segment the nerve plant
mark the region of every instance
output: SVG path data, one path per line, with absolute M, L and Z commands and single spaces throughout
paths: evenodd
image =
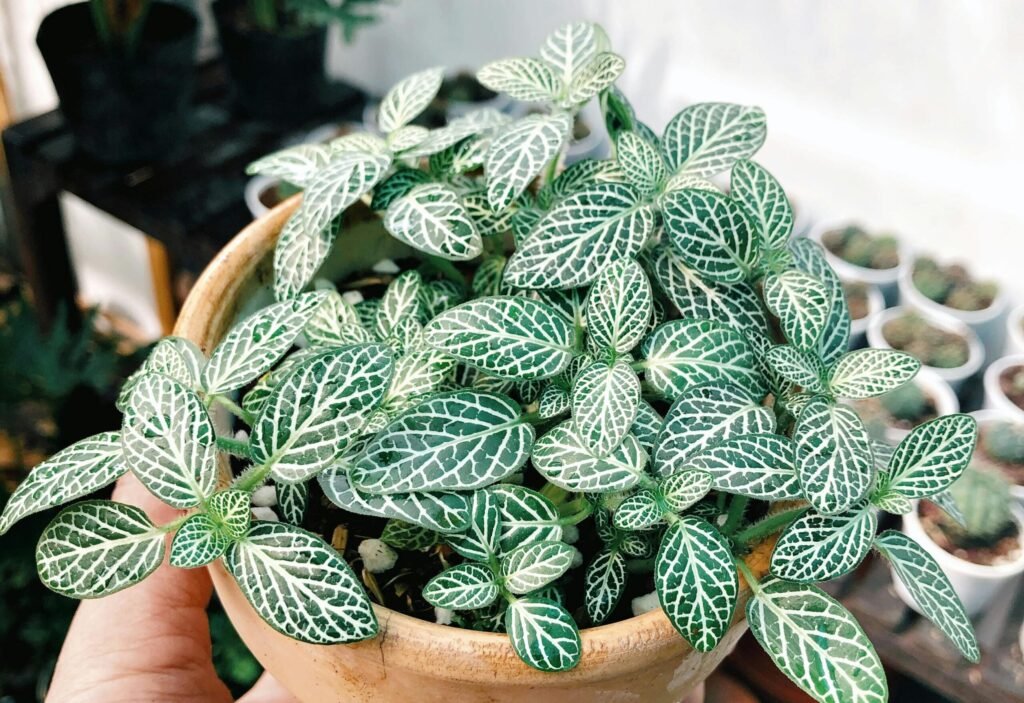
M 38 572 L 50 588 L 75 597 L 95 597 L 129 586 L 160 566 L 169 532 L 171 563 L 194 568 L 221 559 L 257 612 L 280 632 L 316 644 L 372 638 L 378 625 L 368 597 L 348 565 L 328 543 L 299 527 L 312 489 L 350 513 L 390 518 L 382 537 L 399 550 L 443 546 L 451 564 L 426 584 L 422 596 L 462 626 L 507 632 L 516 653 L 529 665 L 549 672 L 574 668 L 583 650 L 579 628 L 612 618 L 631 578 L 647 564 L 663 610 L 680 634 L 699 652 L 713 650 L 731 627 L 744 600 L 749 627 L 780 669 L 821 701 L 883 701 L 888 693 L 880 660 L 851 614 L 814 584 L 849 573 L 874 548 L 890 561 L 921 607 L 970 659 L 979 657 L 974 634 L 950 583 L 926 551 L 897 531 L 876 536 L 877 512 L 907 513 L 917 499 L 931 499 L 955 514 L 948 492 L 972 454 L 977 428 L 968 415 L 940 417 L 917 428 L 892 452 L 873 444 L 857 414 L 840 400 L 876 397 L 911 380 L 920 364 L 905 352 L 875 349 L 847 352 L 850 321 L 841 285 L 815 243 L 791 239 L 792 208 L 778 182 L 751 158 L 766 138 L 763 112 L 728 103 L 691 105 L 674 117 L 660 136 L 641 122 L 614 83 L 625 67 L 598 26 L 574 23 L 551 34 L 537 57 L 494 61 L 477 74 L 486 86 L 543 107 L 520 120 L 484 109 L 432 130 L 409 125 L 442 83 L 441 68 L 420 72 L 398 83 L 380 103 L 380 137 L 363 133 L 279 152 L 250 167 L 304 187 L 302 204 L 284 226 L 274 257 L 277 301 L 234 326 L 208 358 L 187 339 L 163 340 L 122 395 L 123 428 L 77 443 L 38 468 L 5 508 L 0 531 L 24 515 L 85 495 L 128 472 L 184 515 L 168 525 L 153 525 L 139 509 L 106 501 L 81 502 L 60 512 L 39 543 Z M 344 243 L 343 212 L 367 206 L 381 213 L 385 230 L 417 253 L 424 264 L 397 275 L 380 298 L 357 302 L 312 282 L 337 238 Z M 615 148 L 613 159 L 559 167 L 575 113 L 598 98 Z M 249 494 L 270 480 L 277 486 L 284 523 L 251 520 Z M 586 556 L 581 580 L 571 572 L 582 556 L 568 542 L 585 528 L 603 545 Z M 767 576 L 746 565 L 745 556 L 778 533 Z M 211 419 L 214 405 L 232 412 L 248 432 L 233 435 Z M 569 612 L 565 588 L 583 583 L 585 609 Z M 706 179 L 730 172 L 728 193 Z M 248 467 L 232 477 L 225 456 Z

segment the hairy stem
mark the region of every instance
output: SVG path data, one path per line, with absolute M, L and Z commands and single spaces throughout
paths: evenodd
M 744 578 L 751 589 L 755 596 L 760 593 L 760 582 L 746 564 L 741 558 L 735 557 L 735 563 L 737 568 Z
M 726 521 L 722 528 L 722 533 L 727 536 L 731 535 L 739 526 L 741 522 L 746 508 L 750 500 L 745 496 L 734 496 L 730 503 Z
M 809 509 L 806 505 L 770 515 L 756 523 L 734 535 L 734 542 L 745 545 L 768 536 L 777 532 L 801 516 Z
M 233 401 L 226 397 L 221 395 L 213 395 L 208 397 L 208 402 L 215 402 L 223 407 L 238 418 L 251 427 L 254 423 L 255 419 L 252 414 L 246 411 L 240 406 Z
M 263 484 L 269 475 L 271 468 L 270 463 L 251 467 L 236 480 L 233 488 L 246 492 L 251 492 Z
M 218 448 L 232 455 L 244 458 L 251 458 L 251 448 L 250 443 L 227 437 L 217 436 L 216 443 Z

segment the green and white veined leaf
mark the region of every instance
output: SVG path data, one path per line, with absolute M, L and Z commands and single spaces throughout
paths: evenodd
M 359 581 L 343 558 L 328 544 L 318 537 L 297 527 L 275 522 L 260 522 L 252 527 L 245 539 L 232 545 L 225 556 L 225 565 L 254 609 L 273 628 L 294 639 L 315 644 L 335 644 L 367 639 L 377 634 L 377 620 L 370 602 Z
M 446 569 L 429 581 L 424 587 L 422 593 L 424 600 L 436 607 L 458 610 L 473 610 L 486 607 L 491 604 L 498 598 L 500 590 L 489 567 L 475 563 L 462 563 Z
M 521 380 L 549 378 L 558 374 L 568 365 L 575 352 L 575 334 L 573 328 L 556 310 L 545 304 L 522 297 L 498 296 L 474 300 L 455 307 L 434 318 L 425 328 L 424 337 L 428 344 L 476 368 L 500 377 Z
M 481 237 L 498 236 L 508 232 L 512 227 L 512 221 L 518 210 L 511 208 L 505 211 L 495 212 L 491 209 L 484 192 L 471 192 L 462 196 L 462 202 L 463 206 L 476 227 Z
M 679 190 L 692 189 L 703 190 L 715 193 L 723 193 L 722 189 L 710 180 L 688 173 L 683 172 L 671 175 L 666 181 L 662 189 L 662 196 L 666 195 Z
M 207 362 L 205 355 L 193 341 L 180 337 L 170 336 L 162 339 L 155 345 L 143 364 L 146 373 L 156 373 L 168 376 L 186 386 L 194 389 L 198 387 L 203 368 Z
M 806 498 L 817 511 L 826 515 L 833 515 L 844 512 L 865 496 L 872 483 L 874 476 L 871 441 L 866 429 L 855 411 L 847 407 L 833 404 L 823 398 L 815 398 L 808 402 L 798 416 L 793 436 L 797 446 L 797 472 Z
M 659 500 L 658 494 L 653 489 L 642 489 L 625 498 L 614 511 L 613 523 L 616 528 L 629 531 L 646 530 L 662 522 L 665 511 Z
M 175 534 L 170 547 L 169 564 L 179 568 L 196 568 L 204 566 L 223 556 L 232 541 L 219 530 L 209 515 L 201 512 L 188 517 Z
M 608 456 L 600 457 L 593 453 L 578 435 L 572 420 L 568 420 L 553 428 L 537 440 L 534 446 L 532 457 L 534 468 L 551 483 L 570 492 L 606 492 L 624 490 L 637 484 L 649 459 L 637 439 L 629 434 Z
M 385 140 L 376 134 L 365 131 L 357 131 L 330 140 L 327 145 L 331 153 L 332 157 L 339 154 L 355 152 L 386 155 L 390 151 Z
M 570 165 L 552 181 L 544 186 L 538 194 L 538 201 L 543 201 L 549 207 L 558 203 L 566 197 L 597 183 L 629 183 L 625 175 L 617 163 L 613 160 L 583 159 Z
M 692 387 L 706 383 L 722 382 L 735 384 L 758 398 L 764 393 L 764 380 L 754 368 L 754 352 L 742 335 L 714 321 L 702 320 L 673 320 L 658 327 L 642 344 L 643 364 L 646 379 L 657 392 L 672 401 Z
M 842 355 L 832 372 L 829 383 L 832 392 L 838 397 L 857 398 L 869 398 L 882 395 L 899 387 L 910 381 L 917 373 L 921 365 L 917 359 L 909 354 L 891 349 L 862 349 Z
M 245 491 L 232 489 L 218 491 L 211 496 L 207 503 L 208 514 L 222 531 L 229 537 L 237 539 L 243 537 L 248 532 L 251 522 L 250 494 Z M 281 502 L 281 486 L 278 486 L 278 501 Z
M 768 366 L 777 376 L 798 386 L 811 393 L 824 393 L 828 389 L 824 380 L 827 373 L 818 357 L 791 345 L 786 344 L 773 346 L 768 351 L 764 358 Z
M 480 297 L 496 296 L 503 293 L 510 294 L 512 291 L 505 291 L 502 279 L 506 258 L 500 255 L 492 255 L 486 257 L 481 261 L 473 275 L 472 284 L 472 289 L 475 296 Z
M 600 97 L 600 105 L 607 131 L 612 141 L 616 141 L 621 133 L 627 131 L 640 131 L 642 123 L 638 121 L 635 109 L 629 100 L 620 89 L 613 85 L 603 92 Z
M 564 607 L 551 600 L 535 597 L 518 599 L 509 605 L 505 613 L 505 627 L 515 652 L 526 664 L 543 671 L 564 671 L 574 668 L 579 662 L 582 648 L 580 634 L 572 617 Z
M 304 335 L 312 346 L 333 347 L 373 342 L 369 332 L 362 327 L 354 307 L 345 301 L 337 291 L 328 290 L 324 301 L 313 313 L 303 331 Z
M 572 288 L 561 290 L 541 290 L 536 292 L 537 299 L 560 312 L 566 320 L 578 328 L 583 328 L 585 324 L 585 309 L 587 290 L 583 288 Z
M 689 516 L 680 519 L 669 526 L 664 536 L 655 562 L 654 579 L 659 601 L 670 621 L 684 639 L 700 652 L 712 651 L 731 626 L 739 589 L 737 575 L 731 551 L 724 537 L 709 523 L 699 518 Z
M 25 517 L 85 496 L 111 483 L 129 471 L 124 459 L 120 432 L 104 432 L 83 439 L 60 451 L 34 468 L 10 496 L 0 517 L 0 535 L 8 531 L 12 525 Z
M 328 164 L 319 170 L 306 189 L 298 214 L 307 233 L 323 231 L 341 213 L 374 187 L 386 173 L 392 162 L 390 154 L 371 153 L 351 151 L 334 155 Z
M 548 385 L 544 390 L 539 401 L 538 410 L 539 416 L 543 419 L 553 419 L 570 411 L 571 407 L 571 398 L 569 392 L 562 388 L 552 385 Z
M 368 446 L 365 454 L 353 470 L 352 480 L 356 487 L 367 492 L 385 494 L 426 491 L 471 490 L 489 485 L 517 471 L 529 457 L 534 437 L 533 427 L 521 419 L 519 407 L 504 396 L 468 390 L 462 390 L 430 397 L 414 406 L 390 423 Z
M 602 51 L 593 57 L 576 72 L 568 86 L 564 104 L 568 106 L 580 105 L 587 102 L 614 83 L 625 69 L 625 60 L 620 56 L 610 51 Z
M 440 90 L 443 79 L 443 68 L 435 67 L 412 74 L 395 84 L 384 97 L 378 109 L 378 127 L 386 134 L 392 132 L 407 124 L 424 111 Z
M 688 466 L 708 473 L 712 476 L 714 488 L 721 491 L 769 501 L 801 499 L 801 488 L 794 463 L 794 445 L 788 437 L 772 434 L 738 436 L 714 445 L 687 460 Z
M 654 249 L 650 268 L 658 284 L 683 318 L 716 320 L 746 333 L 767 331 L 768 325 L 759 296 L 749 284 L 743 283 L 726 284 L 703 278 L 667 246 L 661 245 Z
M 401 320 L 408 317 L 419 319 L 422 313 L 420 293 L 423 283 L 420 274 L 415 271 L 405 271 L 398 276 L 390 283 L 381 299 L 381 303 L 377 311 L 375 331 L 379 338 L 385 338 L 391 334 Z
M 764 297 L 766 305 L 779 319 L 786 339 L 794 346 L 805 351 L 815 351 L 824 330 L 831 307 L 831 303 L 826 286 L 817 278 L 801 271 L 791 270 L 778 275 L 768 275 L 764 281 Z
M 393 202 L 406 195 L 416 186 L 430 182 L 432 176 L 419 169 L 401 167 L 374 187 L 371 208 L 376 211 L 386 210 Z
M 977 422 L 970 415 L 954 414 L 936 418 L 915 428 L 901 441 L 890 459 L 887 472 L 882 473 L 880 483 L 883 489 L 896 492 L 908 498 L 924 498 L 933 496 L 947 489 L 962 475 L 970 461 L 977 437 Z
M 769 249 L 784 248 L 793 230 L 794 217 L 791 205 L 783 189 L 776 179 L 761 164 L 748 160 L 740 160 L 733 165 L 730 178 L 730 189 L 732 197 L 743 211 L 757 232 L 764 246 Z
M 559 154 L 568 136 L 571 126 L 571 116 L 565 112 L 559 112 L 549 115 L 534 115 L 521 118 L 504 129 L 491 140 L 484 167 L 487 176 L 487 195 L 492 208 L 496 211 L 503 210 L 519 197 L 534 178 L 541 172 L 545 165 Z
M 333 462 L 359 434 L 370 413 L 378 406 L 387 391 L 394 368 L 393 356 L 387 348 L 377 343 L 336 348 L 315 357 L 298 368 L 274 390 L 253 426 L 251 443 L 252 457 L 255 462 L 271 466 L 271 474 L 275 480 L 284 483 L 295 483 L 306 480 Z
M 572 413 L 576 433 L 596 456 L 606 456 L 620 444 L 629 432 L 636 417 L 641 391 L 639 379 L 627 362 L 620 360 L 612 364 L 601 362 L 590 365 L 577 376 L 572 393 Z
M 153 525 L 142 510 L 137 507 L 103 500 L 80 502 L 62 510 L 43 531 L 36 549 L 36 563 L 40 579 L 50 590 L 74 598 L 93 598 L 105 596 L 131 586 L 151 574 L 163 562 L 165 534 L 162 529 Z
M 330 253 L 339 231 L 340 221 L 336 219 L 329 222 L 323 228 L 313 231 L 307 229 L 300 213 L 296 212 L 286 222 L 275 246 L 273 263 L 274 275 L 274 292 L 276 300 L 283 301 L 297 296 L 312 280 Z
M 871 504 L 886 512 L 896 515 L 905 515 L 913 510 L 913 505 L 911 500 L 898 493 L 884 490 L 880 491 L 876 490 L 869 497 Z
M 598 625 L 608 619 L 619 603 L 625 590 L 628 577 L 625 557 L 618 551 L 605 548 L 597 554 L 587 567 L 584 582 L 584 600 L 587 613 L 593 624 Z
M 482 239 L 474 223 L 452 188 L 446 185 L 437 183 L 426 183 L 415 187 L 407 194 L 390 205 L 384 219 L 385 228 L 397 239 L 421 251 L 455 261 L 467 261 L 480 255 L 483 249 Z
M 662 502 L 675 513 L 681 513 L 689 508 L 706 496 L 712 487 L 713 481 L 712 475 L 704 471 L 694 470 L 684 470 L 676 472 L 662 480 L 659 488 Z
M 631 186 L 619 183 L 597 183 L 580 190 L 564 199 L 542 219 L 509 260 L 505 274 L 508 283 L 519 288 L 569 288 L 590 284 L 603 269 L 617 260 L 637 256 L 654 229 L 657 217 L 652 206 L 643 202 L 638 192 Z
M 657 146 L 647 141 L 633 131 L 624 131 L 616 141 L 616 160 L 626 178 L 644 195 L 650 195 L 658 191 L 668 176 L 668 169 Z
M 501 571 L 504 587 L 513 594 L 527 594 L 546 586 L 563 575 L 572 565 L 575 549 L 560 541 L 536 541 L 519 546 L 504 556 L 501 561 Z
M 497 555 L 501 531 L 501 514 L 498 498 L 488 490 L 477 490 L 471 496 L 469 502 L 469 523 L 466 530 L 446 537 L 446 542 L 459 554 L 467 559 L 482 562 L 487 562 Z
M 648 455 L 653 455 L 659 433 L 664 420 L 657 411 L 646 401 L 641 399 L 637 409 L 637 415 L 630 431 L 637 439 Z
M 326 470 L 316 477 L 327 498 L 334 504 L 356 514 L 399 519 L 426 529 L 445 534 L 460 532 L 468 527 L 469 515 L 468 499 L 463 494 L 451 492 L 427 492 L 385 495 L 378 495 L 363 493 L 351 485 L 348 476 L 349 465 L 337 465 Z
M 632 532 L 623 534 L 620 539 L 618 549 L 629 558 L 644 559 L 651 557 L 655 552 L 654 538 L 659 534 L 655 531 L 648 532 Z
M 496 92 L 507 94 L 514 99 L 529 102 L 550 102 L 556 100 L 563 90 L 562 81 L 549 64 L 543 61 L 528 57 L 514 57 L 491 62 L 480 68 L 477 73 L 477 79 L 485 86 Z
M 797 584 L 773 578 L 764 581 L 747 604 L 747 619 L 754 636 L 779 669 L 814 699 L 823 703 L 884 703 L 889 699 L 884 669 L 870 642 L 852 615 L 838 602 L 816 587 L 808 584 Z
M 635 260 L 621 259 L 604 268 L 594 281 L 586 299 L 586 321 L 589 338 L 600 347 L 608 349 L 620 354 L 630 351 L 641 341 L 653 313 L 653 295 L 651 286 L 642 268 Z
M 202 375 L 202 387 L 210 395 L 224 394 L 240 388 L 265 373 L 290 349 L 299 333 L 304 329 L 316 309 L 323 303 L 327 296 L 327 292 L 304 293 L 293 299 L 269 305 L 233 327 L 214 351 Z
M 429 130 L 425 127 L 417 125 L 405 125 L 388 134 L 386 138 L 386 143 L 389 149 L 396 154 L 412 149 L 421 143 L 429 135 Z
M 408 352 L 396 361 L 392 381 L 381 406 L 392 413 L 402 411 L 417 399 L 439 389 L 451 373 L 455 365 L 453 360 L 445 354 L 433 349 L 426 348 Z
M 830 310 L 825 323 L 823 335 L 819 341 L 817 351 L 825 365 L 833 365 L 848 349 L 851 320 L 844 290 L 841 282 L 828 263 L 821 246 L 812 240 L 803 237 L 790 240 L 788 248 L 793 257 L 795 267 L 817 278 L 825 284 L 830 302 Z
M 775 420 L 771 410 L 760 405 L 743 389 L 723 382 L 694 387 L 678 397 L 667 414 L 658 437 L 654 465 L 658 475 L 670 475 L 686 467 L 688 459 L 721 442 L 745 435 L 770 434 L 775 432 Z
M 572 80 L 594 56 L 608 48 L 608 40 L 603 30 L 596 24 L 587 22 L 575 22 L 563 26 L 551 33 L 540 48 L 540 56 L 557 70 L 566 85 L 570 84 Z
M 432 130 L 425 140 L 404 154 L 402 158 L 419 158 L 441 152 L 472 136 L 486 134 L 511 121 L 510 117 L 492 108 L 484 108 L 475 110 L 453 119 L 445 126 Z
M 124 414 L 121 435 L 124 459 L 134 475 L 156 496 L 172 507 L 183 509 L 196 506 L 215 489 L 217 477 L 216 433 L 211 419 L 198 394 L 168 377 L 152 374 L 141 378 L 131 395 Z
M 411 551 L 426 551 L 440 542 L 440 536 L 435 532 L 399 519 L 392 518 L 387 521 L 379 539 L 394 548 Z
M 278 502 L 278 511 L 283 521 L 295 525 L 302 525 L 309 501 L 309 490 L 308 483 L 287 484 L 280 483 L 276 486 Z
M 923 613 L 948 637 L 967 659 L 977 663 L 980 658 L 980 652 L 975 634 L 961 602 L 948 578 L 934 558 L 912 539 L 897 531 L 889 530 L 876 537 L 874 545 L 889 562 L 892 568 Z
M 261 175 L 280 179 L 301 188 L 307 187 L 318 171 L 326 165 L 330 157 L 330 151 L 326 146 L 315 144 L 302 144 L 280 150 L 256 160 L 246 167 L 246 175 Z
M 500 552 L 506 553 L 522 545 L 533 542 L 557 540 L 561 538 L 562 530 L 557 509 L 551 501 L 536 491 L 520 486 L 508 484 L 498 484 L 488 490 L 496 497 L 501 516 L 500 523 Z
M 808 513 L 791 523 L 782 533 L 775 547 L 771 560 L 771 574 L 790 581 L 812 583 L 834 579 L 851 571 L 869 554 L 877 527 L 876 511 L 865 505 L 861 505 L 848 512 L 832 516 Z
M 673 173 L 683 172 L 702 177 L 712 176 L 725 170 L 737 161 L 751 157 L 763 145 L 766 135 L 765 115 L 760 108 L 724 103 L 701 103 L 688 106 L 669 121 L 662 138 L 666 159 Z
M 423 327 L 415 316 L 407 316 L 397 320 L 394 326 L 381 341 L 392 349 L 396 355 L 405 355 L 423 347 L 422 340 Z M 380 323 L 380 318 L 378 317 L 375 323 Z
M 441 279 L 443 280 L 430 281 L 421 291 L 423 298 L 422 304 L 426 321 L 464 301 L 466 297 L 466 292 L 464 288 L 452 281 Z
M 966 527 L 966 519 L 956 502 L 951 492 L 947 490 L 929 496 L 927 500 L 935 505 L 945 512 L 952 520 L 962 527 Z
M 682 189 L 666 194 L 662 201 L 662 212 L 668 241 L 677 255 L 702 276 L 724 283 L 736 283 L 744 280 L 750 275 L 759 255 L 757 239 L 739 206 L 727 196 L 720 193 L 699 189 Z

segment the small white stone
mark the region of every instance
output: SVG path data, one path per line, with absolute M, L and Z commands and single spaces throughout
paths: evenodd
M 570 568 L 577 568 L 583 565 L 583 555 L 579 549 L 573 548 L 573 557 L 572 562 Z
M 269 508 L 276 506 L 278 502 L 277 498 L 276 487 L 273 485 L 264 485 L 254 491 L 251 498 L 251 502 L 253 506 Z
M 393 260 L 389 259 L 382 259 L 373 265 L 372 269 L 375 273 L 384 274 L 398 274 L 401 270 Z
M 256 520 L 278 522 L 279 520 L 277 514 L 269 507 L 264 507 L 258 506 L 252 508 L 253 518 Z
M 341 299 L 350 305 L 357 305 L 363 301 L 363 294 L 356 290 L 348 290 L 341 294 Z
M 435 622 L 440 625 L 451 625 L 453 620 L 454 611 L 449 609 L 439 607 L 435 607 Z
M 656 590 L 648 594 L 634 598 L 631 602 L 631 608 L 634 616 L 638 616 L 656 609 L 660 607 L 660 603 L 658 599 L 658 595 Z
M 362 559 L 366 570 L 374 574 L 386 572 L 394 567 L 398 559 L 398 555 L 390 546 L 378 539 L 365 539 L 358 545 L 358 552 Z
M 579 529 L 574 525 L 566 525 L 562 527 L 562 541 L 568 544 L 575 544 L 579 538 Z
M 243 429 L 238 429 L 235 433 L 234 437 L 236 441 L 247 442 L 249 438 L 249 434 L 247 430 Z

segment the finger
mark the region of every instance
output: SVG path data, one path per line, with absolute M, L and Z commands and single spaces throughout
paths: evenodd
M 248 692 L 238 699 L 237 703 L 299 703 L 298 699 L 289 692 L 268 672 L 264 672 L 254 686 Z

